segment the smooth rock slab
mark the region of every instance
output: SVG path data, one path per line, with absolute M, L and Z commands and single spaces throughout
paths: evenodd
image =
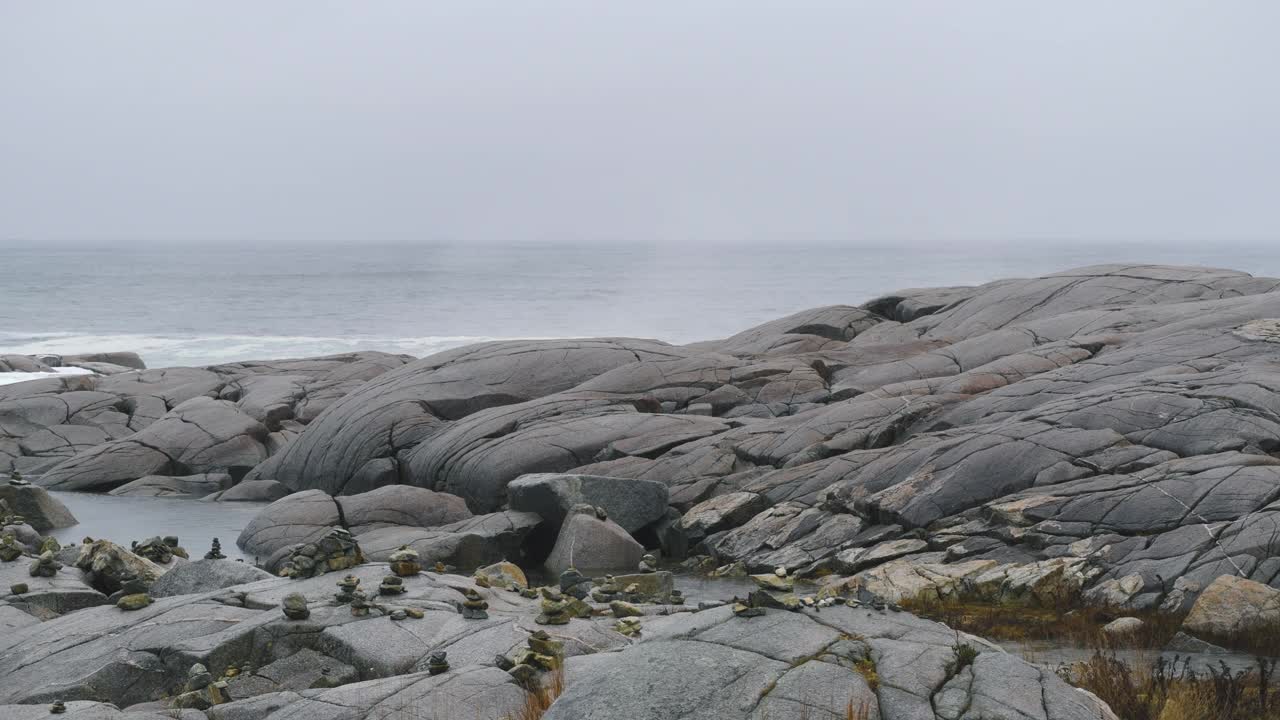
M 570 567 L 574 567 L 588 575 L 599 572 L 625 570 L 637 567 L 644 554 L 644 548 L 620 526 L 611 520 L 600 520 L 593 514 L 577 512 L 570 516 L 561 528 L 554 547 L 545 564 L 548 570 L 557 575 Z
M 178 565 L 161 576 L 149 589 L 149 594 L 154 598 L 160 598 L 181 595 L 202 593 L 271 578 L 275 576 L 246 563 L 226 560 L 214 560 L 203 559 Z
M 22 516 L 38 532 L 45 533 L 53 529 L 75 526 L 78 521 L 62 503 L 50 495 L 44 488 L 34 485 L 12 485 L 0 479 L 0 500 L 5 501 L 12 511 Z
M 507 486 L 510 507 L 514 510 L 536 512 L 553 526 L 560 526 L 575 505 L 586 504 L 603 508 L 610 519 L 632 534 L 663 517 L 668 506 L 668 487 L 656 481 L 601 476 L 541 473 L 521 476 Z

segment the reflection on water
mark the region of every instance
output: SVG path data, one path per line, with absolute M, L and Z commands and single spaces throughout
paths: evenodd
M 224 503 L 185 499 L 139 497 L 120 497 L 101 494 L 70 492 L 51 492 L 80 522 L 76 526 L 55 530 L 51 534 L 64 544 L 71 542 L 79 543 L 86 536 L 110 541 L 128 547 L 131 541 L 157 536 L 176 535 L 195 560 L 209 550 L 213 538 L 219 537 L 224 555 L 233 559 L 245 557 L 234 543 L 241 531 L 266 503 L 231 502 Z

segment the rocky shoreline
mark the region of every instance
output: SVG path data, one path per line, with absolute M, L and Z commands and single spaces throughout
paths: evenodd
M 94 371 L 0 386 L 0 467 L 35 484 L 9 486 L 4 530 L 18 556 L 0 566 L 0 622 L 11 630 L 0 644 L 0 717 L 44 716 L 56 700 L 74 717 L 133 718 L 452 717 L 513 718 L 554 676 L 564 689 L 544 710 L 546 718 L 664 717 L 873 718 L 1096 718 L 1108 712 L 1091 697 L 991 644 L 895 609 L 897 604 L 950 601 L 1186 616 L 1179 643 L 1223 643 L 1280 622 L 1280 283 L 1224 269 L 1107 265 L 978 286 L 908 290 L 863 304 L 807 310 L 719 340 L 684 346 L 624 338 L 490 342 L 422 358 L 375 353 L 187 368 L 145 369 L 135 355 L 41 359 L 0 355 L 0 371 L 35 372 L 64 363 Z M 236 541 L 263 569 L 218 559 L 157 562 L 104 540 L 56 550 L 40 535 L 62 519 L 40 488 L 205 502 L 270 501 Z M 626 593 L 615 577 L 658 563 L 755 578 L 761 591 L 712 608 L 674 603 L 669 591 Z M 497 587 L 479 570 L 506 561 L 550 578 L 545 594 Z M 335 583 L 349 573 L 375 598 L 392 576 L 390 599 L 364 607 L 334 596 Z M 515 669 L 522 648 L 549 642 L 563 647 L 532 674 Z M 549 604 L 572 605 L 582 603 L 566 624 L 540 625 Z M 288 618 L 280 604 L 295 592 L 309 605 L 306 618 Z M 426 571 L 402 576 L 391 569 L 411 555 Z M 118 605 L 135 594 L 148 598 L 137 610 Z M 189 689 L 197 663 L 210 681 Z

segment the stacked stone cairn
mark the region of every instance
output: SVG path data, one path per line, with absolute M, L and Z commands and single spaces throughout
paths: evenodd
M 366 593 L 360 589 L 356 589 L 351 592 L 352 598 L 350 603 L 351 609 L 351 615 L 355 617 L 365 617 L 370 615 L 371 611 L 377 608 L 369 599 Z
M 518 649 L 511 658 L 500 654 L 496 659 L 496 665 L 507 672 L 523 687 L 531 691 L 540 687 L 539 677 L 542 672 L 557 670 L 562 664 L 564 655 L 563 643 L 552 639 L 547 632 L 538 629 L 527 638 L 526 647 Z
M 430 675 L 439 675 L 448 671 L 450 666 L 447 657 L 447 651 L 435 651 L 428 655 L 428 671 Z
M 348 530 L 336 526 L 317 542 L 304 544 L 294 551 L 278 574 L 285 577 L 300 578 L 316 577 L 327 572 L 347 570 L 363 563 L 364 557 L 357 543 Z
M 169 564 L 175 556 L 187 559 L 188 555 L 185 549 L 181 548 L 177 536 L 167 536 L 163 538 L 156 536 L 142 541 L 132 543 L 132 550 L 135 554 L 159 564 Z M 216 551 L 220 555 L 220 545 L 215 537 L 214 547 L 206 557 L 207 558 Z
M 653 554 L 645 554 L 642 557 L 637 570 L 642 573 L 654 573 L 658 571 L 657 559 Z
M 473 620 L 484 620 L 490 618 L 487 612 L 488 604 L 474 588 L 467 588 L 463 591 L 464 599 L 461 605 L 461 613 L 464 619 Z
M 148 593 L 148 585 L 143 579 L 135 575 L 130 575 L 121 579 L 119 590 L 108 599 L 114 600 L 118 608 L 125 611 L 133 611 L 142 609 L 150 605 L 154 601 Z
M 621 617 L 614 625 L 614 630 L 623 635 L 629 637 L 633 637 L 638 636 L 641 632 L 641 624 L 638 617 Z
M 379 588 L 379 595 L 385 596 L 402 594 L 406 592 L 406 588 L 404 587 L 402 577 L 393 574 L 384 577 L 381 582 Z
M 569 567 L 559 576 L 559 587 L 561 592 L 577 599 L 584 600 L 588 597 L 592 588 L 592 580 L 584 576 L 575 567 Z
M 398 577 L 409 577 L 417 575 L 422 571 L 419 553 L 404 544 L 389 556 L 390 569 Z
M 542 625 L 567 625 L 572 618 L 568 602 L 565 597 L 558 589 L 543 587 L 541 591 L 542 599 L 540 606 L 541 613 L 535 618 L 535 623 Z
M 54 552 L 50 551 L 46 551 L 39 556 L 29 567 L 29 574 L 33 577 L 40 577 L 53 578 L 63 566 L 55 557 Z
M 204 556 L 204 559 L 209 560 L 213 560 L 226 559 L 226 556 L 222 553 L 220 541 L 217 537 L 212 539 L 211 548 Z
M 225 678 L 234 676 L 234 668 L 229 668 L 224 677 L 215 681 L 212 675 L 202 663 L 194 663 L 188 671 L 185 692 L 173 699 L 172 706 L 177 709 L 192 709 L 203 710 L 231 701 L 227 690 L 228 684 Z
M 601 583 L 592 590 L 591 596 L 594 601 L 601 603 L 609 603 L 619 598 L 620 591 L 613 575 L 606 575 Z
M 23 549 L 16 541 L 12 534 L 4 534 L 0 539 L 0 560 L 7 562 L 15 561 L 23 555 Z
M 335 595 L 335 601 L 340 604 L 350 604 L 353 600 L 360 583 L 360 579 L 350 574 L 344 577 L 336 583 L 339 590 Z

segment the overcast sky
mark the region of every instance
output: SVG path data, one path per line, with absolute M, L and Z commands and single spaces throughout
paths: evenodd
M 1017 239 L 1280 240 L 1280 2 L 1208 0 L 796 2 L 433 0 L 218 2 L 0 2 L 0 238 L 23 241 L 398 240 L 847 241 Z

